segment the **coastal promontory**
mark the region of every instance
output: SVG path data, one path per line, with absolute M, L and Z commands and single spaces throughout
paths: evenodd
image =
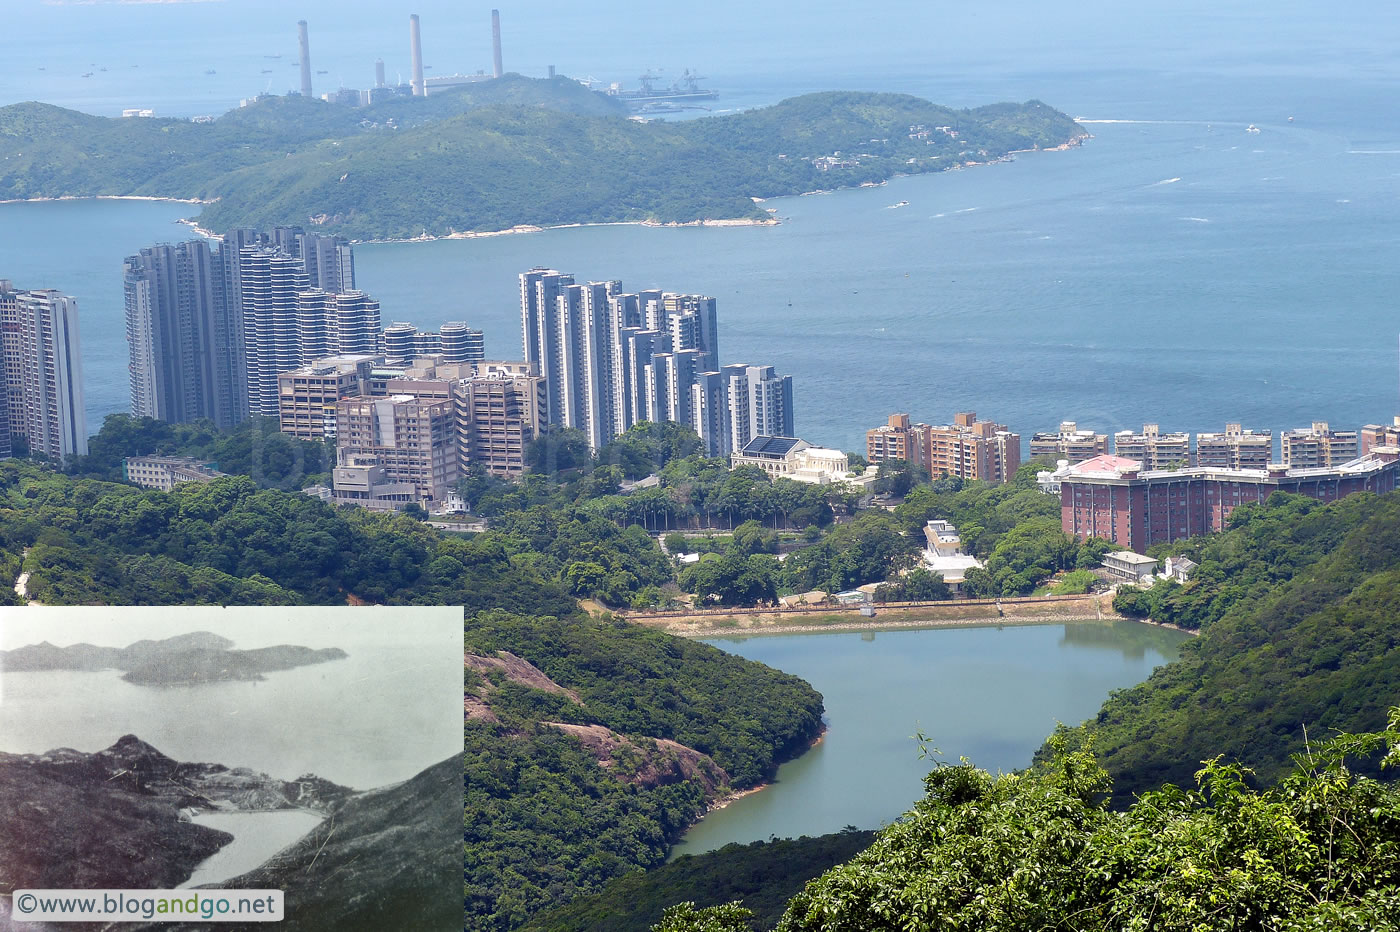
M 0 108 L 0 200 L 105 196 L 162 197 L 206 202 L 196 221 L 210 231 L 289 224 L 364 240 L 459 235 L 588 223 L 773 222 L 761 199 L 882 182 L 896 175 L 933 172 L 1004 159 L 1017 151 L 1071 146 L 1087 135 L 1071 118 L 1038 100 L 959 109 L 900 94 L 845 92 L 807 94 L 769 107 L 684 121 L 637 121 L 622 114 L 614 101 L 566 78 L 539 80 L 510 75 L 461 91 L 358 108 L 292 96 L 262 98 L 209 122 L 98 117 L 32 102 Z

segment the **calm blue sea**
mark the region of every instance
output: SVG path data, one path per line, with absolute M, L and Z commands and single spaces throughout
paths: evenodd
M 1013 163 L 893 182 L 885 187 L 771 202 L 784 222 L 773 229 L 584 228 L 479 240 L 361 247 L 356 254 L 361 285 L 382 301 L 385 317 L 430 325 L 462 317 L 485 329 L 491 356 L 520 354 L 515 275 L 534 264 L 552 264 L 583 278 L 621 278 L 626 285 L 714 293 L 720 300 L 723 361 L 769 363 L 795 376 L 799 433 L 814 442 L 860 449 L 863 432 L 897 409 L 937 424 L 970 407 L 1027 435 L 1068 418 L 1107 431 L 1158 421 L 1165 429 L 1217 429 L 1228 419 L 1276 429 L 1323 420 L 1350 427 L 1396 414 L 1400 214 L 1400 18 L 1379 2 L 1326 10 L 1308 2 L 1257 2 L 1037 3 L 814 5 L 784 15 L 728 0 L 703 5 L 501 3 L 507 69 L 541 75 L 552 62 L 564 73 L 632 83 L 644 69 L 698 68 L 721 93 L 717 110 L 762 105 L 801 91 L 850 88 L 910 92 L 956 106 L 1037 97 L 1087 122 L 1094 137 L 1081 150 L 1021 156 Z M 308 19 L 318 86 L 364 86 L 381 55 L 391 76 L 407 67 L 406 14 L 421 13 L 429 74 L 489 66 L 489 6 L 433 0 L 412 4 L 331 2 L 63 3 L 11 0 L 6 4 L 7 66 L 0 70 L 0 102 L 37 98 L 102 114 L 145 105 L 171 116 L 220 111 L 267 86 L 282 92 L 295 82 L 295 20 Z M 90 425 L 127 405 L 119 258 L 156 240 L 181 238 L 182 205 L 89 202 L 0 206 L 0 277 L 68 290 L 80 297 Z

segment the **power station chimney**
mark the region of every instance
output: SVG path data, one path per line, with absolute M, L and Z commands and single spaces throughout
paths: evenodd
M 376 87 L 384 87 L 386 82 L 385 69 L 385 64 L 382 58 L 376 60 L 375 67 L 375 73 Z
M 312 83 L 312 75 L 309 52 L 308 23 L 302 19 L 298 24 L 299 44 L 300 48 L 301 92 L 302 96 L 309 98 L 313 96 Z
M 421 45 L 420 22 L 418 14 L 411 14 L 410 19 L 411 70 L 412 94 L 416 96 L 426 96 L 426 87 L 423 74 L 423 67 Z
M 492 16 L 493 50 L 494 77 L 499 78 L 503 76 L 500 19 L 499 10 L 493 8 Z
M 548 75 L 549 79 L 553 80 L 556 75 L 556 69 L 555 65 L 551 64 L 548 67 Z

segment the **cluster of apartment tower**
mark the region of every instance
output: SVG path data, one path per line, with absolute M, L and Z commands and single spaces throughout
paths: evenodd
M 639 422 L 676 422 L 692 426 L 709 456 L 736 453 L 756 436 L 793 437 L 794 429 L 792 378 L 777 375 L 772 367 L 742 364 L 720 365 L 715 298 L 651 290 L 624 292 L 620 281 L 576 283 L 571 275 L 539 267 L 519 275 L 524 356 L 546 382 L 545 413 L 548 423 L 581 429 L 595 451 Z
M 1224 432 L 1203 432 L 1195 435 L 1194 449 L 1190 432 L 1162 432 L 1157 424 L 1144 424 L 1141 434 L 1126 430 L 1110 435 L 1080 428 L 1074 421 L 1062 422 L 1056 432 L 1035 433 L 1031 441 L 1031 456 L 1066 460 L 1072 463 L 1110 452 L 1110 437 L 1115 455 L 1140 461 L 1146 469 L 1166 469 L 1195 466 L 1229 469 L 1264 469 L 1275 462 L 1296 468 L 1330 467 L 1353 460 L 1378 443 L 1365 441 L 1386 428 L 1371 424 L 1360 430 L 1334 430 L 1325 422 L 1315 422 L 1309 427 L 1280 432 L 1280 457 L 1275 460 L 1273 434 L 1270 430 L 1243 429 L 1239 423 L 1228 423 Z
M 1059 431 L 1035 436 L 1031 446 L 1036 455 L 1059 458 L 1058 468 L 1039 474 L 1042 488 L 1061 497 L 1062 530 L 1081 539 L 1102 537 L 1137 553 L 1159 544 L 1225 529 L 1235 507 L 1265 501 L 1276 490 L 1331 501 L 1359 492 L 1385 493 L 1395 489 L 1400 462 L 1400 420 L 1391 425 L 1368 425 L 1359 430 L 1334 430 L 1325 422 L 1315 422 L 1308 428 L 1282 431 L 1276 459 L 1271 431 L 1243 430 L 1239 424 L 1228 424 L 1224 433 L 1197 434 L 1194 450 L 1187 433 L 1162 433 L 1155 424 L 1145 425 L 1141 435 L 1126 431 L 1114 435 L 1114 454 L 1108 452 L 1108 436 L 1079 429 L 1074 422 L 1061 423 Z
M 327 356 L 385 353 L 385 343 L 417 352 L 425 338 L 408 325 L 394 325 L 387 335 L 381 328 L 379 303 L 355 287 L 354 253 L 345 238 L 309 234 L 295 227 L 278 227 L 269 234 L 251 230 L 234 230 L 215 246 L 204 240 L 146 248 L 124 261 L 125 319 L 130 358 L 131 413 L 176 422 L 208 418 L 221 427 L 233 426 L 249 416 L 278 416 L 278 374 Z M 481 334 L 459 323 L 446 325 L 434 348 L 461 360 L 481 345 Z
M 523 472 L 525 449 L 546 425 L 578 428 L 595 451 L 639 422 L 678 422 L 694 428 L 711 456 L 737 452 L 756 437 L 793 434 L 792 380 L 766 366 L 720 365 L 715 298 L 656 291 L 624 292 L 619 281 L 580 283 L 556 271 L 536 268 L 520 276 L 524 360 L 487 362 L 482 332 L 453 321 L 430 333 L 403 322 L 381 328 L 379 303 L 356 288 L 353 251 L 345 239 L 282 226 L 269 233 L 236 229 L 214 245 L 204 240 L 146 248 L 123 261 L 123 280 L 132 414 L 173 422 L 207 419 L 226 429 L 252 416 L 278 417 L 282 432 L 306 439 L 336 442 L 335 499 L 386 508 L 439 504 L 466 469 L 476 464 L 502 477 Z M 87 452 L 75 300 L 53 291 L 23 291 L 0 279 L 0 358 L 4 371 L 0 455 L 9 455 L 11 434 L 24 438 L 31 451 L 59 457 Z
M 1331 501 L 1362 490 L 1379 493 L 1394 490 L 1400 465 L 1400 416 L 1389 425 L 1370 424 L 1359 430 L 1334 430 L 1325 421 L 1282 433 L 1276 458 L 1273 433 L 1229 423 L 1224 431 L 1196 434 L 1161 431 L 1157 424 L 1146 424 L 1140 434 L 1127 430 L 1110 435 L 1080 428 L 1074 421 L 1062 422 L 1056 431 L 1037 433 L 1030 440 L 1030 456 L 1057 461 L 1057 468 L 1039 473 L 1040 488 L 1061 498 L 1063 531 L 1080 538 L 1101 537 L 1133 550 L 1225 528 L 1232 510 L 1242 504 L 1263 502 L 1276 490 Z M 867 458 L 873 463 L 899 459 L 925 468 L 933 477 L 948 476 L 994 482 L 1010 482 L 1020 464 L 1020 438 L 1002 425 L 980 421 L 970 412 L 957 414 L 952 425 L 911 424 L 908 414 L 891 415 L 888 424 L 867 432 Z

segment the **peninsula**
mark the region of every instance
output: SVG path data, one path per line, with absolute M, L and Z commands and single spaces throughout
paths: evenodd
M 149 640 L 138 641 L 123 649 L 85 644 L 58 647 L 47 642 L 0 652 L 0 671 L 13 673 L 52 670 L 92 671 L 115 669 L 124 671 L 123 680 L 141 685 L 156 686 L 198 685 L 211 682 L 235 680 L 263 680 L 266 673 L 346 658 L 345 652 L 337 648 L 314 649 L 302 646 L 281 645 L 249 650 L 234 650 L 232 641 L 208 632 L 196 632 L 155 641 Z
M 589 223 L 772 222 L 761 199 L 877 183 L 898 175 L 939 171 L 1009 158 L 1016 151 L 1072 146 L 1088 134 L 1069 117 L 1038 100 L 953 110 L 909 95 L 847 92 L 813 93 L 747 112 L 676 122 L 639 122 L 617 112 L 616 103 L 564 77 L 540 81 L 511 75 L 459 92 L 353 109 L 295 96 L 262 98 L 206 124 L 173 119 L 106 119 L 31 101 L 0 109 L 0 200 L 112 196 L 208 201 L 195 222 L 210 231 L 292 224 L 363 240 L 432 237 Z

